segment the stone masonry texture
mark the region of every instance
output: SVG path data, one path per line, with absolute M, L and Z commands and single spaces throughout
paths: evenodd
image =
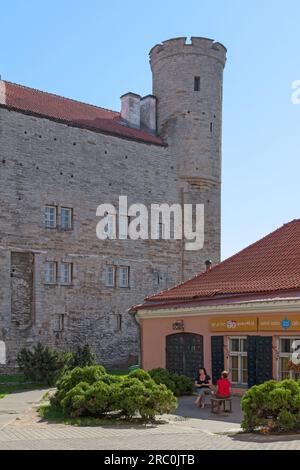
M 153 94 L 157 100 L 157 116 L 158 134 L 165 140 L 166 146 L 154 145 L 74 127 L 0 106 L 0 339 L 6 343 L 7 363 L 0 371 L 15 367 L 17 354 L 21 347 L 30 347 L 38 342 L 64 350 L 88 343 L 96 353 L 98 362 L 110 367 L 121 367 L 138 361 L 139 349 L 139 327 L 128 311 L 131 306 L 143 301 L 144 297 L 187 279 L 203 269 L 205 260 L 210 259 L 215 263 L 220 260 L 220 197 L 221 175 L 222 74 L 225 61 L 225 48 L 217 43 L 201 38 L 192 38 L 192 44 L 186 44 L 183 37 L 154 46 L 150 54 L 153 77 Z M 202 251 L 186 252 L 182 241 L 148 240 L 99 240 L 96 236 L 96 209 L 99 204 L 112 203 L 117 209 L 119 195 L 128 196 L 128 204 L 142 203 L 149 207 L 154 203 L 203 203 L 205 208 L 205 242 Z M 70 286 L 45 284 L 43 264 L 47 261 L 68 262 L 73 264 L 73 280 Z M 73 226 L 70 231 L 44 228 L 44 209 L 45 205 L 73 208 Z M 104 276 L 106 265 L 130 266 L 130 284 L 129 288 L 106 287 Z M 200 91 L 194 91 L 194 79 L 200 76 Z M 116 322 L 117 314 L 122 316 L 121 329 Z M 60 315 L 64 315 L 63 327 L 58 327 Z

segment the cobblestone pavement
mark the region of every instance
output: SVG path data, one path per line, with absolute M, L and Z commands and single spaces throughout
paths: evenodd
M 236 434 L 232 435 L 219 435 L 204 431 L 195 426 L 192 420 L 187 419 L 183 421 L 176 421 L 165 424 L 141 427 L 130 426 L 77 427 L 53 424 L 47 425 L 14 426 L 10 425 L 0 431 L 0 449 L 110 449 L 115 450 L 120 449 L 124 450 L 141 449 L 149 450 L 208 449 L 263 449 L 267 450 L 286 449 L 300 449 L 300 436 L 268 437 L 257 435 Z
M 137 449 L 152 450 L 193 450 L 202 449 L 223 450 L 246 449 L 273 450 L 300 450 L 300 436 L 267 436 L 243 434 L 238 433 L 241 415 L 238 406 L 238 400 L 234 405 L 235 411 L 232 415 L 212 416 L 208 407 L 204 410 L 195 409 L 192 396 L 181 399 L 179 408 L 174 415 L 164 416 L 160 424 L 142 426 L 132 425 L 116 425 L 96 427 L 78 427 L 44 422 L 38 417 L 36 409 L 37 403 L 29 408 L 24 414 L 0 429 L 0 450 L 33 449 L 70 449 L 133 450 Z M 224 431 L 228 434 L 218 434 Z

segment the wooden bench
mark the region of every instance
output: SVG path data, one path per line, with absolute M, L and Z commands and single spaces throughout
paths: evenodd
M 225 398 L 211 397 L 211 412 L 215 414 L 220 414 L 221 410 L 221 406 L 223 403 L 223 411 L 226 412 L 231 413 L 232 411 L 232 398 L 230 397 Z M 227 409 L 226 406 L 226 405 L 228 405 Z

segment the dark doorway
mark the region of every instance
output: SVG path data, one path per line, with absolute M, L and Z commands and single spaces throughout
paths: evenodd
M 177 333 L 166 336 L 166 367 L 170 372 L 185 375 L 189 377 L 194 377 L 198 367 L 202 365 L 203 366 L 204 355 L 203 354 L 203 336 L 198 334 L 190 333 Z

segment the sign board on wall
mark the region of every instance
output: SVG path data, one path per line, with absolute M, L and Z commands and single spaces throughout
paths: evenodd
M 287 316 L 281 315 L 283 316 L 260 316 L 258 322 L 258 331 L 296 331 L 300 332 L 300 316 Z
M 257 331 L 258 326 L 258 322 L 257 317 L 251 317 L 222 317 L 214 318 L 210 320 L 210 327 L 211 331 L 216 332 L 224 332 L 247 331 Z

